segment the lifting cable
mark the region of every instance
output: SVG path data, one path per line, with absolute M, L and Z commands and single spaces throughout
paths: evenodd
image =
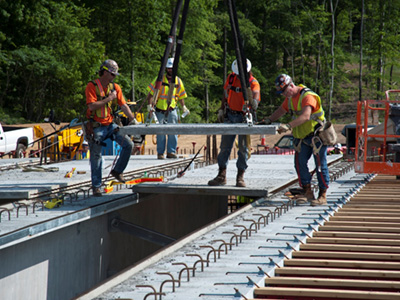
M 190 0 L 185 0 L 184 9 L 183 7 L 182 17 L 180 25 L 180 30 L 179 35 L 177 39 L 177 45 L 175 53 L 173 66 L 172 73 L 171 83 L 169 89 L 169 91 L 167 101 L 167 108 L 165 116 L 167 117 L 169 113 L 169 110 L 172 99 L 173 93 L 175 89 L 175 83 L 178 70 L 179 60 L 180 58 L 183 41 L 183 37 L 185 29 L 186 22 L 189 5 Z
M 235 0 L 227 0 L 228 4 L 229 13 L 232 32 L 233 38 L 234 39 L 236 56 L 239 73 L 238 75 L 242 87 L 242 91 L 245 103 L 247 104 L 249 100 L 250 100 L 248 96 L 250 95 L 249 91 L 250 87 L 249 79 L 249 75 L 247 71 L 247 62 L 246 57 L 244 52 L 243 43 L 240 33 L 236 9 Z
M 166 47 L 162 59 L 160 68 L 157 79 L 156 79 L 154 95 L 153 94 L 154 103 L 156 104 L 158 99 L 159 91 L 161 90 L 163 79 L 163 77 L 169 54 L 170 54 L 172 47 L 174 43 L 174 39 L 180 11 L 182 4 L 183 0 L 178 0 L 175 8 L 172 25 L 170 31 L 168 38 Z

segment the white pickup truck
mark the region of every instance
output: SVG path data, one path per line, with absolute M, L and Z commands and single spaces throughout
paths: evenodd
M 33 128 L 29 127 L 25 127 L 3 126 L 0 123 L 0 158 L 6 155 L 11 156 L 15 158 L 21 158 L 25 157 L 25 154 L 28 147 L 33 141 L 34 137 Z

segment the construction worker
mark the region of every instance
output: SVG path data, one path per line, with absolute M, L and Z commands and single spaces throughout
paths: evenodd
M 327 163 L 327 146 L 322 144 L 322 141 L 314 135 L 318 127 L 325 122 L 324 112 L 322 106 L 320 97 L 314 92 L 302 85 L 296 86 L 291 77 L 285 74 L 280 74 L 275 81 L 275 86 L 278 94 L 283 95 L 285 99 L 281 106 L 273 112 L 269 118 L 265 119 L 265 124 L 270 124 L 289 112 L 292 116 L 292 120 L 287 124 L 281 124 L 277 130 L 280 134 L 292 131 L 294 137 L 295 159 L 295 168 L 299 177 L 300 184 L 304 191 L 303 197 L 298 198 L 298 203 L 303 203 L 310 202 L 312 206 L 327 204 L 326 194 L 328 187 L 330 178 Z M 316 200 L 311 185 L 312 177 L 308 168 L 308 162 L 311 157 L 313 154 L 316 167 L 319 190 L 319 194 Z
M 156 78 L 151 82 L 147 88 L 149 92 L 147 96 L 148 108 L 149 113 L 154 113 L 154 109 L 157 118 L 161 125 L 166 123 L 173 124 L 178 123 L 178 114 L 176 109 L 177 101 L 179 101 L 183 111 L 186 115 L 190 112 L 186 106 L 184 100 L 187 96 L 182 80 L 176 75 L 174 89 L 172 98 L 170 103 L 168 103 L 168 95 L 172 77 L 172 71 L 174 58 L 169 58 L 166 67 L 166 73 L 163 78 L 162 88 L 159 93 L 158 99 L 153 99 L 153 95 L 155 91 Z M 165 135 L 157 135 L 157 159 L 165 159 L 164 154 L 167 141 L 167 158 L 177 158 L 176 152 L 178 137 L 177 135 L 168 135 L 168 142 Z
M 334 147 L 329 153 L 330 155 L 335 154 L 343 154 L 341 147 L 342 149 L 342 145 L 340 143 L 336 143 L 334 146 Z
M 89 144 L 92 187 L 94 196 L 101 196 L 102 170 L 102 146 L 105 140 L 109 138 L 118 143 L 121 147 L 121 153 L 115 165 L 110 174 L 121 182 L 126 182 L 122 174 L 126 167 L 129 161 L 133 146 L 132 140 L 127 135 L 122 135 L 119 131 L 119 126 L 113 122 L 115 118 L 113 114 L 117 111 L 118 105 L 128 118 L 131 123 L 134 117 L 128 105 L 127 105 L 120 86 L 112 81 L 119 75 L 117 63 L 114 60 L 108 59 L 101 64 L 99 72 L 99 78 L 88 83 L 85 91 L 86 97 L 87 111 L 86 115 L 89 121 L 85 123 L 90 126 L 86 133 Z
M 243 123 L 245 120 L 245 111 L 243 111 L 244 104 L 245 104 L 240 80 L 238 76 L 239 72 L 236 59 L 232 64 L 232 72 L 227 79 L 224 86 L 224 91 L 220 108 L 218 111 L 218 121 L 221 123 Z M 215 186 L 226 185 L 226 171 L 229 159 L 236 136 L 236 135 L 221 135 L 220 151 L 217 157 L 219 169 L 218 175 L 213 179 L 208 182 L 208 185 Z M 248 148 L 250 144 L 250 140 L 249 136 L 243 135 L 239 135 L 238 140 L 238 158 L 236 164 L 237 168 L 236 187 L 245 187 L 244 174 L 248 166 L 247 163 L 250 153 Z M 251 63 L 247 58 L 247 71 L 249 74 L 249 79 L 252 97 L 249 102 L 252 110 L 256 111 L 260 100 L 260 86 L 257 80 L 253 75 L 251 71 Z

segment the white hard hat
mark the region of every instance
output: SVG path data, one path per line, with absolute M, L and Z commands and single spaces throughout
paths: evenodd
M 166 65 L 166 68 L 172 68 L 173 67 L 174 59 L 175 58 L 169 58 Z
M 239 70 L 237 62 L 237 60 L 234 60 L 232 64 L 232 70 L 235 74 L 239 75 Z M 251 69 L 252 65 L 249 59 L 246 59 L 247 65 L 247 71 L 248 73 Z
M 338 143 L 334 145 L 334 148 L 340 149 L 342 146 L 340 143 Z

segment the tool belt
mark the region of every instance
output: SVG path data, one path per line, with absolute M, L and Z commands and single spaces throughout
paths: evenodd
M 315 130 L 315 135 L 317 135 L 321 140 L 324 145 L 333 145 L 335 144 L 337 139 L 337 135 L 334 129 L 334 128 L 333 124 L 329 121 L 328 121 Z
M 162 110 L 156 107 L 155 110 L 157 112 L 166 113 L 168 111 L 169 112 L 175 110 L 175 107 L 173 108 L 170 107 L 168 110 Z
M 87 122 L 92 124 L 92 128 L 96 128 L 104 126 L 105 127 L 110 126 L 108 125 L 104 125 L 99 122 L 91 120 L 92 121 L 89 121 Z
M 230 86 L 230 90 L 234 91 L 234 92 L 238 93 L 242 92 L 242 89 L 239 87 Z
M 238 111 L 232 110 L 229 108 L 227 108 L 226 111 L 234 115 L 239 115 L 237 114 L 243 115 L 244 112 L 242 111 Z
M 91 119 L 90 120 L 83 122 L 83 128 L 84 134 L 86 141 L 91 142 L 104 146 L 106 146 L 107 145 L 103 142 L 97 141 L 94 137 L 94 128 L 96 128 L 101 126 L 105 126 L 107 125 L 102 125 L 98 122 L 94 121 Z

